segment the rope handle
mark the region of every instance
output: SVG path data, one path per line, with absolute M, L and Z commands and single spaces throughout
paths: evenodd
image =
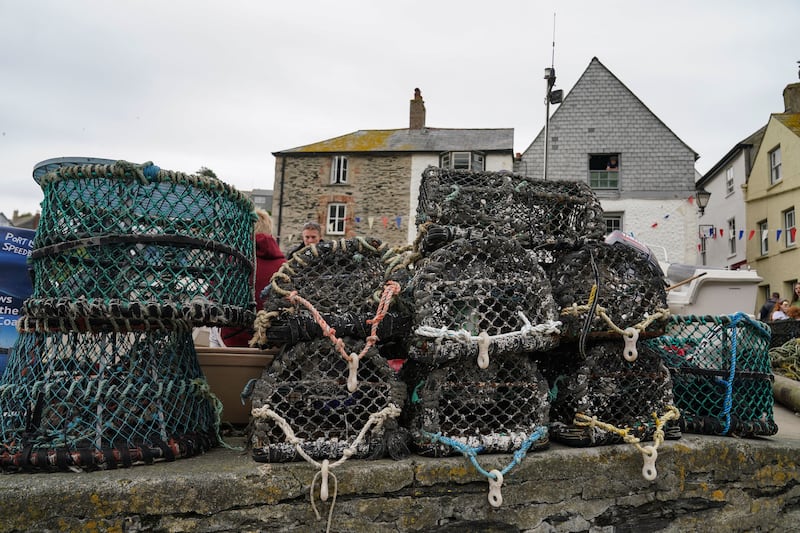
M 630 428 L 620 429 L 610 424 L 599 421 L 596 416 L 589 416 L 582 413 L 576 413 L 574 424 L 581 427 L 596 427 L 616 434 L 622 437 L 624 442 L 633 445 L 643 456 L 643 463 L 642 476 L 649 481 L 655 480 L 657 475 L 655 464 L 657 457 L 657 448 L 664 442 L 664 434 L 663 427 L 669 420 L 677 420 L 680 416 L 680 412 L 675 406 L 666 406 L 667 412 L 660 417 L 654 412 L 653 416 L 655 423 L 655 430 L 653 436 L 653 445 L 640 446 L 640 439 L 630 434 Z
M 523 324 L 518 331 L 511 332 L 494 335 L 490 335 L 484 330 L 477 335 L 472 335 L 467 329 L 451 330 L 446 327 L 438 328 L 430 326 L 420 326 L 414 331 L 417 335 L 430 338 L 454 340 L 466 344 L 477 343 L 478 349 L 477 363 L 480 369 L 487 369 L 489 365 L 489 347 L 495 342 L 502 339 L 541 335 L 560 334 L 561 321 L 550 321 L 534 326 L 522 311 L 517 312 Z

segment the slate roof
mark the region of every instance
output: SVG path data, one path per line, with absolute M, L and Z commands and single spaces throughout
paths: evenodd
M 504 151 L 513 152 L 513 128 L 489 129 L 454 129 L 425 127 L 421 129 L 361 130 L 341 136 L 311 144 L 273 153 L 275 156 L 287 154 L 316 153 L 399 152 L 432 152 L 455 151 Z
M 766 125 L 765 125 L 732 147 L 726 155 L 724 156 L 696 182 L 696 187 L 701 188 L 710 181 L 713 176 L 724 166 L 728 164 L 737 154 L 746 149 L 750 149 L 753 156 L 758 152 L 761 142 L 766 131 Z

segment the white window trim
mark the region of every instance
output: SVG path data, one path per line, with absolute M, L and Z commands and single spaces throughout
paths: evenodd
M 347 206 L 343 203 L 330 203 L 327 207 L 326 230 L 326 235 L 345 235 L 346 224 Z
M 730 195 L 734 193 L 735 188 L 734 181 L 734 174 L 733 167 L 729 167 L 726 171 L 726 195 Z
M 782 180 L 781 163 L 781 150 L 779 146 L 769 152 L 770 178 L 770 184 L 776 184 Z
M 796 245 L 796 235 L 793 239 L 791 229 L 796 227 L 796 213 L 794 208 L 786 210 L 783 214 L 784 221 L 785 241 L 786 247 L 792 247 Z M 789 223 L 788 217 L 791 212 L 791 226 Z
M 330 178 L 330 183 L 333 185 L 340 185 L 347 184 L 348 180 L 348 161 L 347 156 L 339 155 L 333 157 Z
M 736 227 L 735 218 L 728 219 L 728 246 L 729 256 L 735 256 L 737 252 L 736 247 Z

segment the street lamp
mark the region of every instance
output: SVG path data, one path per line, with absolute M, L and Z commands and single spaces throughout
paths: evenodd
M 700 213 L 701 217 L 704 213 L 705 208 L 708 204 L 711 195 L 712 194 L 704 189 L 699 189 L 695 191 L 695 196 Z

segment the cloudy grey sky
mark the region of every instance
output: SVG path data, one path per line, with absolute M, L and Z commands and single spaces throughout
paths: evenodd
M 515 128 L 515 151 L 524 151 L 544 125 L 544 68 L 551 64 L 554 18 L 556 85 L 567 93 L 595 55 L 686 143 L 701 155 L 696 169 L 703 174 L 735 144 L 766 123 L 770 113 L 783 111 L 782 89 L 798 79 L 800 1 L 672 0 L 665 2 L 610 0 L 541 2 L 531 0 L 279 1 L 129 0 L 0 0 L 0 213 L 37 211 L 43 194 L 30 175 L 36 162 L 55 157 L 78 156 L 153 162 L 163 168 L 191 173 L 206 165 L 224 181 L 241 189 L 273 188 L 274 152 L 365 129 L 406 128 L 413 89 L 419 86 L 426 104 L 428 127 Z

